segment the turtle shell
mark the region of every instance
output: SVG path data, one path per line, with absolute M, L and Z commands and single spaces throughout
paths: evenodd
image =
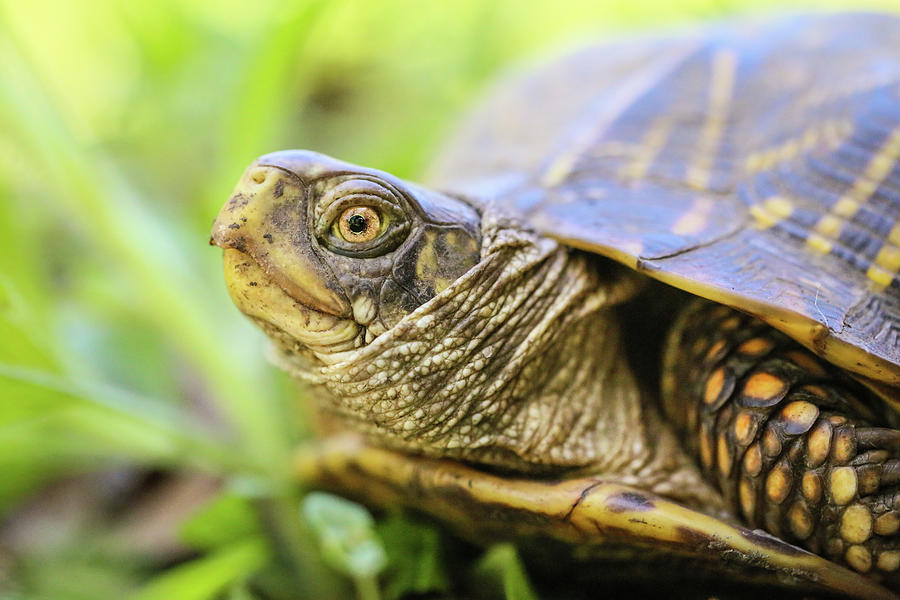
M 841 14 L 722 26 L 660 39 L 636 40 L 591 47 L 501 84 L 487 103 L 466 122 L 436 164 L 431 180 L 439 186 L 496 202 L 525 217 L 539 231 L 573 246 L 602 254 L 674 286 L 758 316 L 832 362 L 881 388 L 883 395 L 896 397 L 900 382 L 900 30 L 900 18 L 870 14 Z

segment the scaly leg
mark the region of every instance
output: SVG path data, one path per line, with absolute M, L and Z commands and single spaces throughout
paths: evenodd
M 892 573 L 900 567 L 900 431 L 875 425 L 889 422 L 881 402 L 853 379 L 761 321 L 717 304 L 692 302 L 675 327 L 666 346 L 662 380 L 664 412 L 697 456 L 706 477 L 717 484 L 730 505 L 747 523 L 864 573 Z

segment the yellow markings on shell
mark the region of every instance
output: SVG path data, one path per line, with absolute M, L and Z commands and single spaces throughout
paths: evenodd
M 555 187 L 564 182 L 573 169 L 578 159 L 578 155 L 571 153 L 565 153 L 556 159 L 547 169 L 540 180 L 540 184 L 544 187 L 550 188 Z
M 841 78 L 840 85 L 826 85 L 813 89 L 806 97 L 802 107 L 808 114 L 816 108 L 826 103 L 835 102 L 853 95 L 871 90 L 877 87 L 888 85 L 897 82 L 897 74 L 892 70 L 882 72 L 872 73 L 869 69 L 862 73 L 845 79 Z
M 736 53 L 731 49 L 719 50 L 712 58 L 711 77 L 709 90 L 707 118 L 703 127 L 694 160 L 688 168 L 686 177 L 688 184 L 698 189 L 708 189 L 712 164 L 722 136 L 733 93 L 737 63 Z
M 900 269 L 900 247 L 890 244 L 885 244 L 880 250 L 876 256 L 874 262 L 876 264 L 887 271 L 896 272 Z
M 672 232 L 677 235 L 690 235 L 699 233 L 706 228 L 714 203 L 713 199 L 706 197 L 698 197 L 694 201 L 688 211 L 677 220 L 673 225 Z
M 632 160 L 622 167 L 620 174 L 623 178 L 632 179 L 641 179 L 647 172 L 649 167 L 653 162 L 667 141 L 672 129 L 674 122 L 669 116 L 665 115 L 654 120 L 641 142 Z
M 825 214 L 814 227 L 815 231 L 823 236 L 831 238 L 836 238 L 839 234 L 844 221 L 831 214 Z
M 855 212 L 854 204 L 857 210 L 859 205 L 869 199 L 888 176 L 900 158 L 900 127 L 896 127 L 891 133 L 886 141 L 870 160 L 863 172 L 837 204 L 844 202 L 844 210 Z M 837 213 L 837 205 L 833 210 Z M 842 214 L 841 216 L 851 216 Z
M 893 280 L 900 272 L 900 247 L 887 241 L 881 248 L 867 271 L 867 276 L 881 288 L 889 286 Z M 895 224 L 894 230 L 898 228 Z
M 795 136 L 788 139 L 777 145 L 759 150 L 748 155 L 744 167 L 746 172 L 752 174 L 772 169 L 777 163 L 791 160 L 803 152 L 821 148 L 832 149 L 848 136 L 852 129 L 852 123 L 847 120 L 827 120 L 812 126 Z
M 831 241 L 818 234 L 813 233 L 807 237 L 806 242 L 808 247 L 821 254 L 827 254 L 831 252 L 833 246 Z
M 837 239 L 844 221 L 833 214 L 825 214 L 814 227 L 814 233 L 810 233 L 806 241 L 807 245 L 814 250 L 822 254 L 830 253 L 832 246 L 831 239 Z
M 867 270 L 867 277 L 876 284 L 878 288 L 882 289 L 890 285 L 896 274 L 896 272 L 889 272 L 876 265 L 871 265 Z
M 864 203 L 868 201 L 889 175 L 900 158 L 900 127 L 896 127 L 890 134 L 885 142 L 872 157 L 864 169 L 850 187 L 830 208 L 814 227 L 814 232 L 810 233 L 806 241 L 807 246 L 818 253 L 829 254 L 844 222 L 854 217 Z M 900 268 L 900 248 L 896 248 L 900 240 L 900 229 L 896 224 L 882 251 L 867 271 L 867 276 L 880 287 L 889 285 Z
M 897 220 L 891 230 L 888 236 L 888 242 L 896 246 L 900 246 L 900 220 Z
M 770 228 L 790 216 L 794 209 L 793 202 L 782 196 L 773 196 L 766 199 L 761 203 L 750 206 L 749 211 L 751 215 L 755 218 L 757 226 L 761 229 Z

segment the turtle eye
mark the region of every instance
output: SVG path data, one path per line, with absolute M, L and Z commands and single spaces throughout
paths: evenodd
M 409 233 L 411 224 L 406 202 L 403 196 L 392 188 L 372 180 L 353 177 L 339 182 L 328 190 L 314 208 L 316 235 L 320 242 L 332 252 L 358 258 L 370 258 L 383 255 L 397 248 Z
M 343 211 L 336 223 L 336 232 L 345 242 L 356 243 L 368 242 L 376 238 L 382 232 L 382 219 L 375 209 L 365 206 L 355 206 Z

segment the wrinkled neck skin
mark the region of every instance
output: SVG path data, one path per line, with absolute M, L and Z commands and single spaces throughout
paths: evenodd
M 669 486 L 684 484 L 676 474 L 688 464 L 678 446 L 644 399 L 622 351 L 620 328 L 611 307 L 633 296 L 641 281 L 622 266 L 564 247 L 486 209 L 482 220 L 482 261 L 446 289 L 364 347 L 339 354 L 335 363 L 308 368 L 285 352 L 277 362 L 295 376 L 326 388 L 330 410 L 380 445 L 425 455 L 454 458 L 511 471 L 548 473 L 571 469 L 616 475 L 619 480 L 666 493 Z

